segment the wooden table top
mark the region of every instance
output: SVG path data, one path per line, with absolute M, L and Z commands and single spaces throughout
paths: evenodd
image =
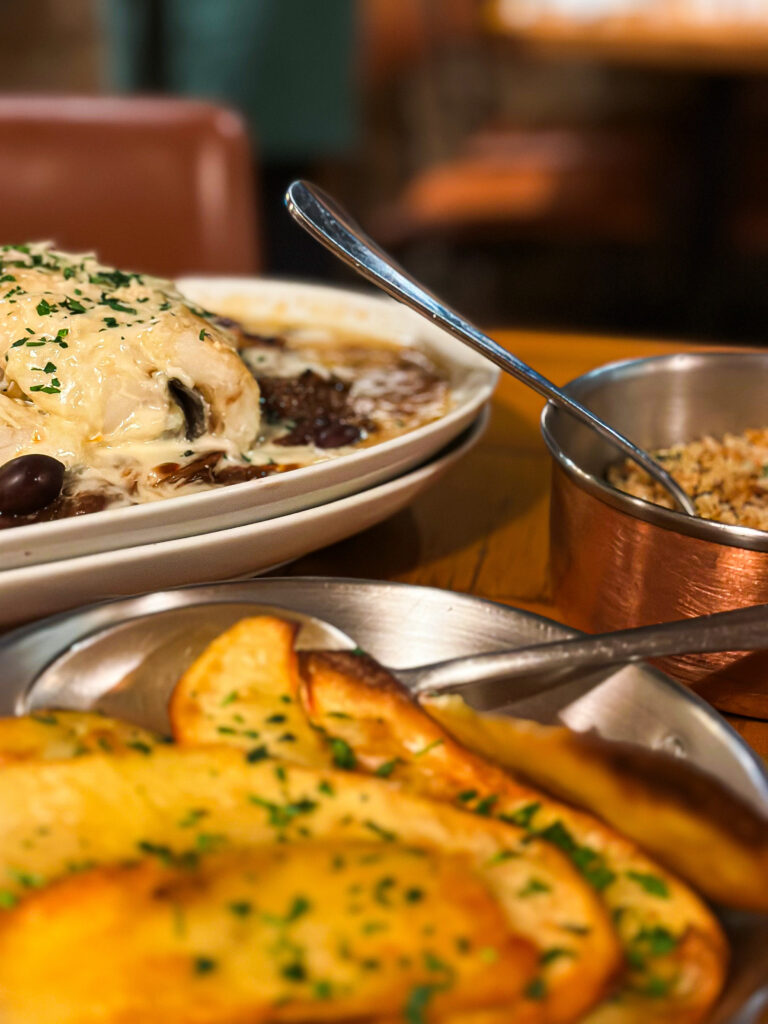
M 488 21 L 492 31 L 507 37 L 530 51 L 553 56 L 566 56 L 673 67 L 688 67 L 706 72 L 757 73 L 768 71 L 768 18 L 737 19 L 724 14 L 707 19 L 686 14 L 684 9 L 661 16 L 658 10 L 643 14 L 606 16 L 583 20 L 549 13 L 531 14 L 530 5 L 521 5 L 518 0 L 491 0 L 488 6 Z
M 548 515 L 550 460 L 537 426 L 544 400 L 511 378 L 503 375 L 494 397 L 489 428 L 477 447 L 405 511 L 361 534 L 305 557 L 279 572 L 283 575 L 322 575 L 391 580 L 438 587 L 473 594 L 565 621 L 550 599 L 548 577 Z M 665 342 L 539 333 L 505 330 L 494 332 L 499 342 L 560 385 L 601 364 L 617 360 L 687 350 L 695 346 Z M 731 717 L 732 724 L 764 756 L 768 756 L 768 722 Z

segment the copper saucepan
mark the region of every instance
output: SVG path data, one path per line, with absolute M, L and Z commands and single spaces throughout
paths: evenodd
M 602 632 L 725 610 L 768 601 L 768 532 L 722 524 L 680 514 L 619 492 L 605 481 L 606 466 L 620 458 L 615 449 L 550 403 L 542 414 L 542 433 L 554 459 L 551 517 L 551 571 L 555 601 L 568 623 L 585 630 Z M 768 352 L 703 352 L 633 360 L 607 365 L 574 380 L 564 389 L 648 450 L 693 440 L 707 434 L 715 436 L 768 426 Z M 692 684 L 742 657 L 734 652 L 664 658 L 663 669 L 683 681 Z

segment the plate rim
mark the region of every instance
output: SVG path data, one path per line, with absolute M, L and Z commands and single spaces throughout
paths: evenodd
M 428 476 L 439 472 L 469 452 L 480 441 L 490 418 L 490 410 L 487 404 L 482 407 L 466 429 L 437 451 L 412 468 L 391 478 L 334 499 L 317 503 L 305 508 L 233 527 L 221 527 L 199 533 L 87 553 L 14 567 L 0 571 L 0 589 L 18 582 L 28 583 L 34 572 L 46 576 L 62 567 L 76 563 L 81 566 L 89 559 L 115 558 L 148 548 L 163 549 L 162 554 L 171 550 L 170 545 L 183 545 L 221 534 L 246 538 L 249 530 L 267 529 L 271 526 L 310 517 L 321 510 L 331 510 L 343 505 L 371 500 L 373 491 L 380 497 L 387 496 L 390 492 L 417 482 L 421 474 Z M 183 584 L 183 586 L 212 586 L 212 583 Z M 121 596 L 113 600 L 131 600 L 130 596 Z M 239 581 L 221 580 L 221 584 Z M 105 602 L 89 602 L 88 606 Z M 45 619 L 34 620 L 41 623 Z
M 100 531 L 110 535 L 121 528 L 127 528 L 125 518 L 138 529 L 170 500 L 178 511 L 176 518 L 181 519 L 185 511 L 190 515 L 212 515 L 211 507 L 221 500 L 222 492 L 238 488 L 237 493 L 244 496 L 253 492 L 254 498 L 274 489 L 281 479 L 279 475 L 232 484 L 222 488 L 175 496 L 171 499 L 91 512 L 85 517 L 76 517 L 31 524 L 0 531 L 0 555 L 6 550 L 29 545 L 40 546 L 52 542 L 64 544 L 71 535 L 85 532 L 82 521 L 91 522 L 97 515 Z M 356 450 L 343 457 L 300 467 L 291 471 L 291 480 L 311 479 L 315 475 L 324 476 L 329 467 L 342 463 L 346 466 L 353 466 L 371 459 L 372 452 L 395 456 L 419 439 L 427 439 L 441 430 L 457 428 L 452 436 L 460 434 L 462 420 L 469 424 L 492 396 L 500 375 L 499 369 L 467 350 L 468 363 L 465 369 L 484 376 L 462 402 L 440 417 L 402 434 L 366 448 Z M 212 283 L 238 282 L 242 286 L 282 286 L 315 292 L 320 296 L 334 293 L 399 311 L 415 317 L 414 324 L 422 319 L 426 330 L 439 331 L 448 341 L 451 336 L 404 306 L 373 290 L 355 289 L 342 285 L 249 275 L 236 278 L 230 275 L 189 275 L 179 280 L 197 280 Z M 449 359 L 450 368 L 456 369 L 460 367 L 456 361 Z M 303 493 L 311 495 L 314 489 L 311 485 Z M 351 470 L 350 481 L 356 478 Z M 22 533 L 30 540 L 25 542 Z

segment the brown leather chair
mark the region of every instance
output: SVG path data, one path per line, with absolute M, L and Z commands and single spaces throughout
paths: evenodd
M 245 127 L 236 113 L 205 102 L 160 98 L 0 96 L 0 243 L 50 239 L 62 248 L 77 251 L 95 250 L 106 263 L 168 276 L 189 272 L 248 273 L 258 269 L 252 157 Z

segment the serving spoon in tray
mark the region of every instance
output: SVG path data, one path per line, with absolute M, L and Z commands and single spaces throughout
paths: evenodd
M 338 203 L 316 186 L 304 181 L 295 181 L 288 188 L 285 199 L 286 205 L 293 218 L 311 235 L 363 277 L 442 328 L 503 370 L 569 413 L 612 444 L 640 466 L 668 493 L 677 509 L 686 515 L 697 515 L 691 499 L 666 470 L 649 454 L 585 406 L 485 334 L 423 286 L 376 244 Z
M 204 599 L 208 588 L 192 588 L 194 603 L 184 604 L 185 591 L 162 593 L 132 600 L 133 613 L 103 628 L 96 628 L 46 658 L 39 655 L 39 637 L 32 626 L 28 642 L 24 628 L 0 642 L 0 659 L 5 652 L 28 666 L 16 693 L 0 693 L 1 713 L 22 714 L 35 708 L 60 707 L 87 710 L 95 708 L 168 733 L 167 701 L 180 675 L 216 636 L 247 615 L 272 614 L 297 622 L 297 650 L 359 650 L 356 639 L 318 615 L 253 600 L 239 600 L 231 585 L 217 588 L 214 600 Z M 758 650 L 768 647 L 768 604 L 684 620 L 461 657 L 411 667 L 388 669 L 413 695 L 458 693 L 474 706 L 488 711 L 514 705 L 576 683 L 579 699 L 600 687 L 606 676 L 600 670 L 673 654 Z M 695 748 L 702 752 L 700 767 L 711 770 L 717 759 L 711 730 Z M 768 779 L 762 772 L 759 787 L 768 806 Z M 13 642 L 14 652 L 8 652 L 7 643 Z
M 0 639 L 0 662 L 4 667 L 5 683 L 0 689 L 0 714 L 21 714 L 43 706 L 102 711 L 168 732 L 167 701 L 179 676 L 214 637 L 246 616 L 271 613 L 298 622 L 297 648 L 356 651 L 356 641 L 365 644 L 381 661 L 414 666 L 447 649 L 454 653 L 560 633 L 563 627 L 476 598 L 398 584 L 314 578 L 265 579 L 185 588 L 99 604 L 18 629 Z M 618 643 L 611 648 L 611 637 L 580 637 L 501 652 L 508 681 L 497 698 L 518 711 L 517 702 L 532 668 L 543 669 L 549 650 L 556 676 L 539 675 L 530 685 L 545 695 L 544 721 L 558 717 L 577 729 L 594 728 L 609 737 L 667 751 L 664 739 L 675 734 L 689 763 L 710 773 L 764 815 L 768 806 L 768 774 L 735 733 L 699 697 L 655 672 L 624 665 L 597 676 L 587 668 L 621 659 L 693 650 L 738 649 L 766 643 L 767 606 L 613 635 Z M 768 966 L 762 953 L 768 941 L 768 918 L 731 911 L 720 914 L 734 952 L 727 992 L 707 1024 L 755 1024 L 768 1001 Z M 460 690 L 460 676 L 472 681 L 463 694 L 471 698 L 473 684 L 492 666 L 493 654 L 396 671 L 393 675 L 419 689 L 442 689 Z M 565 665 L 575 669 L 577 687 L 586 686 L 584 700 L 568 686 L 559 687 Z M 515 654 L 523 676 L 515 677 Z M 450 633 L 445 633 L 446 614 L 450 619 Z

